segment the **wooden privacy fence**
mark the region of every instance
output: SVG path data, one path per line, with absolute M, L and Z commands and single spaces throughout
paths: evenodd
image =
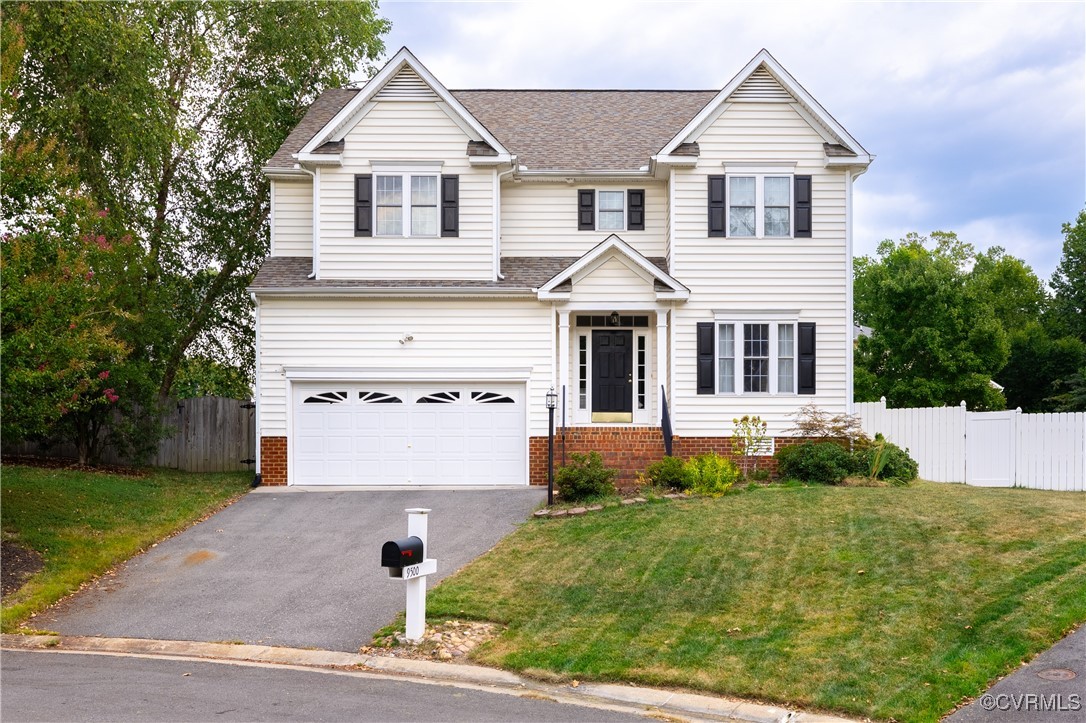
M 255 410 L 249 401 L 207 396 L 171 402 L 162 418 L 162 423 L 174 429 L 173 435 L 160 440 L 156 454 L 147 461 L 151 465 L 197 472 L 239 471 L 252 470 L 255 456 Z M 4 453 L 19 455 L 40 455 L 76 459 L 78 455 L 73 444 L 68 443 L 41 450 L 35 443 L 24 442 L 4 447 Z M 118 456 L 112 448 L 106 448 L 100 461 L 111 464 L 128 464 L 132 461 Z
M 865 432 L 872 436 L 880 432 L 890 441 L 908 450 L 918 462 L 922 479 L 943 482 L 964 482 L 976 486 L 1023 487 L 1036 489 L 1086 491 L 1086 413 L 1024 414 L 1019 410 L 996 412 L 967 412 L 964 401 L 959 407 L 900 409 L 887 409 L 884 398 L 878 402 L 858 403 L 854 406 Z

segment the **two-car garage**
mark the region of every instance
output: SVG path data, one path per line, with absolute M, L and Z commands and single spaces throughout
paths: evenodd
M 526 483 L 527 461 L 525 385 L 521 384 L 477 383 L 363 383 L 305 382 L 292 385 L 293 431 L 291 483 L 296 485 L 487 486 Z

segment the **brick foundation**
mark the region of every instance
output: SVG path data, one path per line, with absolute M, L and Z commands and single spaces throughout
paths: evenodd
M 262 486 L 281 486 L 287 484 L 287 437 L 260 437 L 261 460 L 260 464 L 261 482 Z
M 570 427 L 565 430 L 565 447 L 567 459 L 574 452 L 585 454 L 594 451 L 601 453 L 606 465 L 620 470 L 614 482 L 621 489 L 631 489 L 637 486 L 639 473 L 643 473 L 647 466 L 664 458 L 663 431 L 658 427 Z M 673 439 L 673 456 L 684 459 L 701 454 L 712 452 L 732 458 L 746 473 L 753 468 L 754 461 L 736 454 L 732 437 L 675 437 Z M 547 437 L 536 436 L 529 439 L 530 485 L 546 485 L 548 472 L 547 459 Z M 562 429 L 555 432 L 555 467 L 562 465 Z M 772 456 L 756 458 L 758 468 L 776 472 L 776 461 Z M 802 440 L 793 438 L 775 438 L 776 449 Z

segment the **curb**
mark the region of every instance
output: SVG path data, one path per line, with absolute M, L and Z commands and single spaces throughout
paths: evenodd
M 616 704 L 638 707 L 646 710 L 713 720 L 735 720 L 756 723 L 847 723 L 848 719 L 719 697 L 642 687 L 602 683 L 582 683 L 577 686 L 545 684 L 507 671 L 473 665 L 387 657 L 334 651 L 289 648 L 260 645 L 78 636 L 1 634 L 0 649 L 172 656 L 324 668 L 351 668 L 413 677 L 456 684 L 528 689 L 572 702 Z

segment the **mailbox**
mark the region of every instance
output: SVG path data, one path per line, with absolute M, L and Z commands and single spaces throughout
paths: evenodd
M 382 548 L 381 561 L 382 566 L 388 568 L 402 568 L 420 564 L 424 561 L 424 546 L 422 540 L 417 535 L 398 540 L 385 542 Z

